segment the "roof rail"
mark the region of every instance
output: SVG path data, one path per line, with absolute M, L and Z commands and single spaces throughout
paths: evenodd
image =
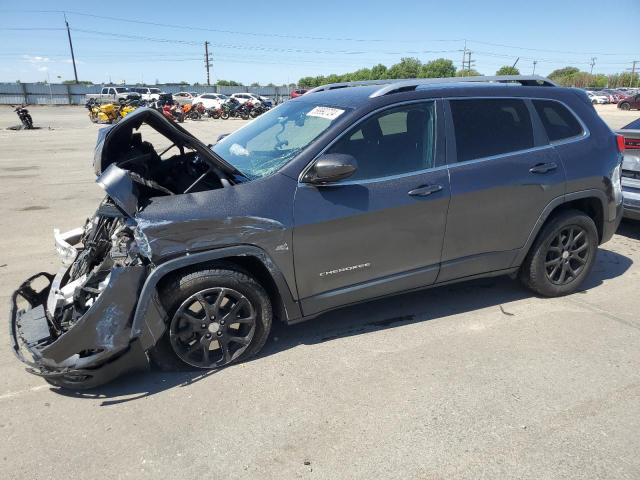
M 343 82 L 324 85 L 312 89 L 307 93 L 313 93 L 322 91 L 355 86 L 379 85 L 383 86 L 371 94 L 369 98 L 374 98 L 389 94 L 413 90 L 422 85 L 431 85 L 447 83 L 465 83 L 469 82 L 518 84 L 524 86 L 557 86 L 554 82 L 544 77 L 532 75 L 506 75 L 504 76 L 481 76 L 459 77 L 433 78 L 409 79 L 393 79 Z

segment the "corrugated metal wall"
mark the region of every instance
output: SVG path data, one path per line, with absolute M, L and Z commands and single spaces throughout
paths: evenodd
M 98 93 L 103 85 L 79 85 L 32 83 L 0 83 L 0 104 L 51 104 L 64 105 L 85 103 L 85 95 L 91 93 Z M 166 93 L 176 93 L 180 91 L 185 91 L 201 93 L 215 92 L 229 95 L 233 93 L 246 92 L 256 93 L 274 99 L 278 99 L 289 96 L 289 87 L 270 87 L 266 86 L 256 87 L 239 86 L 239 87 L 192 85 L 150 85 L 150 87 L 159 88 Z M 135 85 L 124 85 L 130 87 Z

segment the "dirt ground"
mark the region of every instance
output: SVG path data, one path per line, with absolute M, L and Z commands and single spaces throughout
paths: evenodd
M 640 223 L 624 222 L 614 239 L 600 248 L 595 268 L 581 292 L 565 298 L 540 299 L 507 278 L 488 279 L 412 293 L 332 312 L 306 323 L 290 327 L 276 325 L 263 353 L 255 360 L 210 374 L 149 372 L 132 375 L 80 396 L 52 388 L 40 378 L 27 374 L 10 351 L 6 327 L 0 337 L 0 470 L 6 479 L 127 478 L 183 478 L 460 479 L 640 479 L 640 295 Z M 94 182 L 91 166 L 97 126 L 90 123 L 83 107 L 32 107 L 31 113 L 40 130 L 16 132 L 4 129 L 18 121 L 10 107 L 0 107 L 0 302 L 7 307 L 10 294 L 25 277 L 42 270 L 56 272 L 59 264 L 53 249 L 52 228 L 76 228 L 92 213 L 104 193 Z M 208 143 L 242 124 L 241 120 L 186 122 L 184 126 Z M 598 106 L 599 113 L 615 129 L 640 116 L 639 112 L 621 112 L 613 106 Z

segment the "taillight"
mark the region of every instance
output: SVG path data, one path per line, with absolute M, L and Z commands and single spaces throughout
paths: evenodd
M 618 150 L 620 153 L 624 152 L 625 148 L 625 140 L 623 136 L 618 134 L 616 134 L 616 138 Z

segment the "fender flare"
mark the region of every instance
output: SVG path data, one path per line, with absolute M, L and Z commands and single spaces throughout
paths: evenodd
M 525 244 L 512 263 L 511 267 L 515 267 L 521 265 L 529 251 L 538 234 L 554 210 L 566 203 L 576 200 L 595 197 L 600 200 L 604 217 L 602 221 L 606 221 L 608 199 L 606 195 L 602 190 L 594 189 L 588 189 L 562 195 L 549 202 L 540 215 L 529 236 Z
M 146 350 L 154 345 L 162 336 L 166 328 L 166 320 L 167 314 L 158 295 L 157 285 L 165 276 L 179 269 L 193 265 L 236 256 L 251 256 L 257 258 L 268 270 L 274 282 L 283 305 L 287 322 L 292 322 L 302 316 L 299 304 L 294 299 L 283 274 L 267 254 L 260 248 L 249 245 L 240 245 L 184 255 L 161 264 L 148 275 L 140 292 L 139 299 L 133 316 L 131 334 L 131 338 L 140 338 L 142 348 Z

